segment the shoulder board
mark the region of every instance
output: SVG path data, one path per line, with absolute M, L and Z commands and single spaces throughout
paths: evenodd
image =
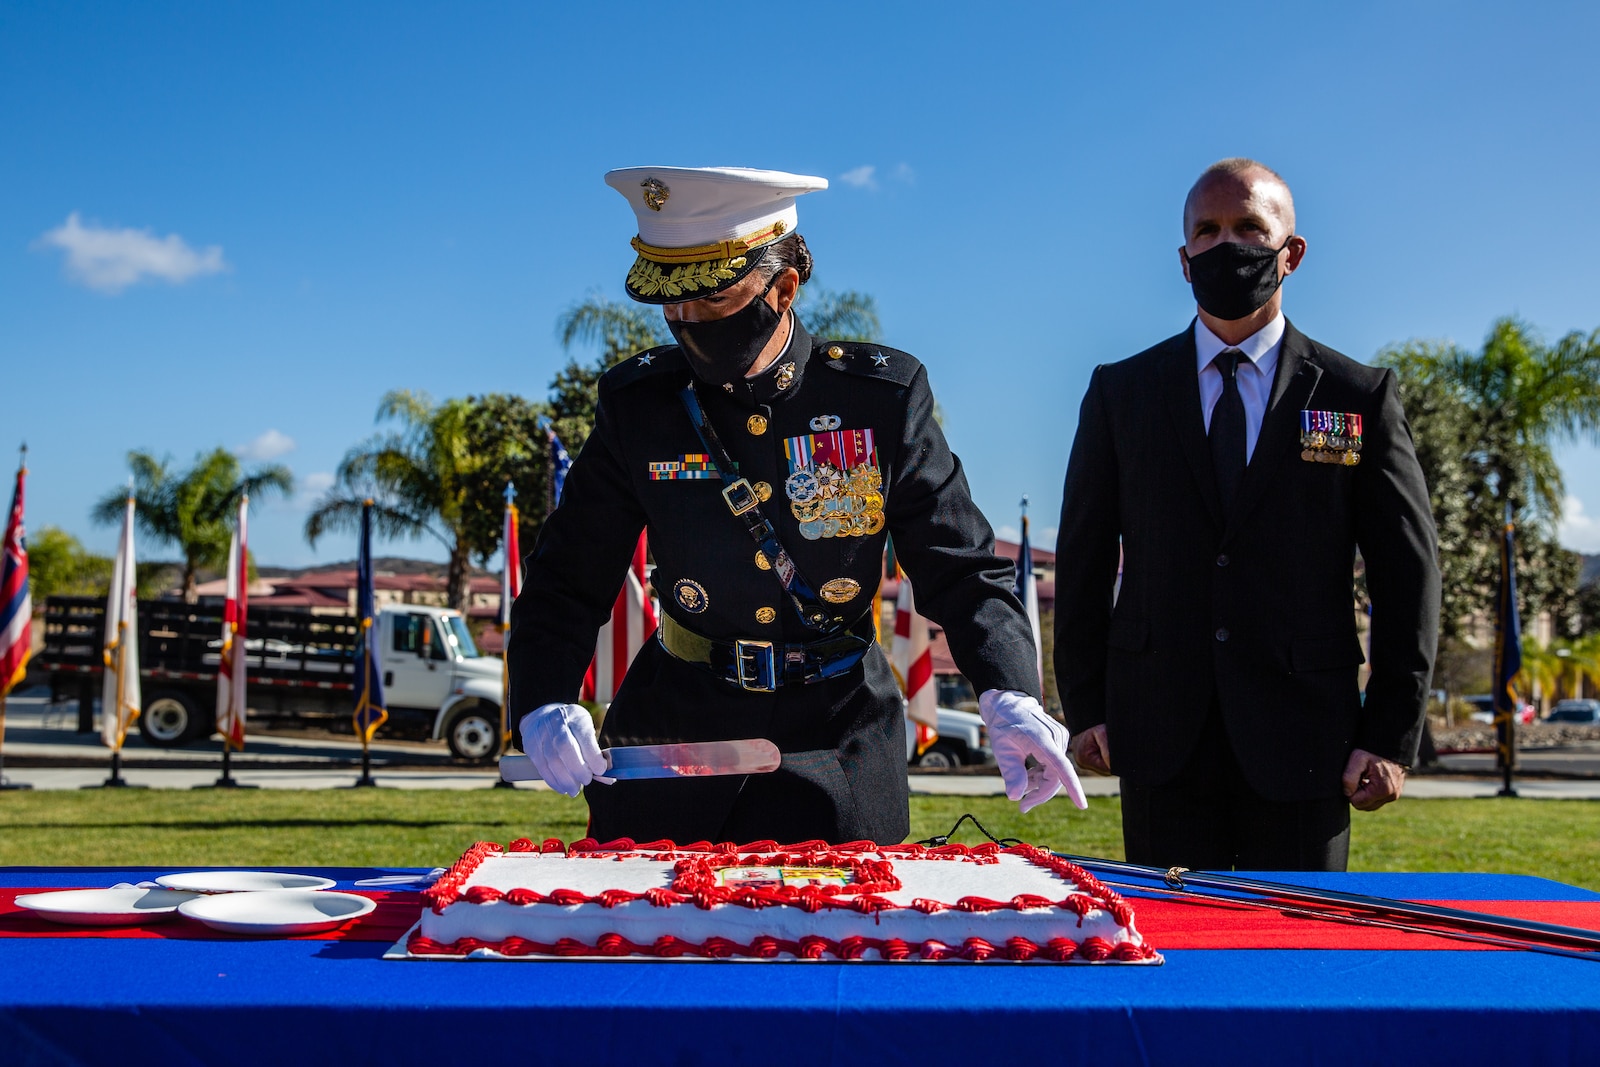
M 914 356 L 896 349 L 868 342 L 820 341 L 814 344 L 813 357 L 834 370 L 857 376 L 882 379 L 901 385 L 911 384 L 922 365 Z
M 677 345 L 665 345 L 647 350 L 622 361 L 613 366 L 602 375 L 601 382 L 607 389 L 621 388 L 653 377 L 667 371 L 687 369 L 687 359 Z

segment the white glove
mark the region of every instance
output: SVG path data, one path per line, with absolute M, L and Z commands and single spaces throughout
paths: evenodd
M 989 690 L 980 695 L 979 707 L 1005 786 L 1008 799 L 1019 802 L 1020 813 L 1026 813 L 1064 790 L 1079 810 L 1086 808 L 1085 796 L 1068 753 L 1069 734 L 1065 727 L 1047 715 L 1038 701 L 1027 694 L 1015 691 Z M 1026 759 L 1031 756 L 1037 761 L 1035 766 L 1026 766 Z
M 590 713 L 580 705 L 551 703 L 530 712 L 521 719 L 519 727 L 524 750 L 545 782 L 553 789 L 570 797 L 577 797 L 584 786 L 593 781 L 611 785 L 614 779 L 603 777 L 608 767 L 599 745 Z

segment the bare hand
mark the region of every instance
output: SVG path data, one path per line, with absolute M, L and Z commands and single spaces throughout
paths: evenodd
M 1108 775 L 1112 773 L 1109 744 L 1105 724 L 1100 724 L 1072 737 L 1069 746 L 1072 755 L 1078 766 Z
M 1399 798 L 1403 789 L 1405 771 L 1399 764 L 1357 748 L 1351 754 L 1342 779 L 1343 789 L 1352 806 L 1358 810 L 1371 811 Z

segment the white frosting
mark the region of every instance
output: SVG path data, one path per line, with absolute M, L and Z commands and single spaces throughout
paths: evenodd
M 1132 927 L 1122 927 L 1103 909 L 1090 910 L 1081 921 L 1074 912 L 1053 905 L 1078 890 L 1073 883 L 1020 856 L 1002 855 L 987 863 L 967 858 L 888 857 L 903 888 L 877 895 L 903 907 L 865 914 L 842 908 L 826 908 L 810 914 L 798 906 L 753 907 L 721 903 L 704 910 L 691 902 L 661 907 L 641 899 L 609 908 L 596 903 L 517 905 L 502 900 L 480 905 L 458 900 L 437 914 L 430 909 L 423 914 L 421 934 L 444 944 L 467 938 L 495 942 L 515 937 L 548 944 L 566 937 L 593 946 L 602 935 L 613 933 L 637 944 L 648 945 L 667 934 L 697 944 L 717 935 L 745 945 L 762 935 L 793 941 L 803 937 L 901 939 L 915 946 L 930 940 L 957 946 L 976 936 L 998 947 L 1017 935 L 1041 945 L 1057 937 L 1080 942 L 1093 935 L 1113 944 L 1139 939 Z M 485 885 L 505 893 L 521 887 L 546 894 L 563 888 L 591 896 L 612 889 L 640 893 L 654 887 L 671 888 L 675 862 L 635 853 L 568 856 L 553 854 L 511 853 L 486 857 L 459 890 Z M 1020 895 L 1039 896 L 1054 902 L 1048 907 L 967 912 L 948 908 L 928 914 L 906 906 L 919 897 L 951 905 L 968 896 L 1004 902 Z M 859 859 L 879 858 L 876 853 L 861 853 Z

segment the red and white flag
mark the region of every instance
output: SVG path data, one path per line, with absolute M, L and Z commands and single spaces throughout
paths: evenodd
M 31 651 L 31 624 L 32 610 L 24 525 L 24 491 L 26 467 L 19 466 L 9 515 L 4 534 L 4 544 L 0 548 L 0 701 L 25 675 Z
M 640 535 L 632 563 L 613 609 L 612 618 L 598 633 L 595 658 L 584 681 L 583 699 L 605 704 L 613 700 L 634 657 L 655 632 L 658 622 L 656 612 L 646 589 L 647 542 L 645 533 Z
M 933 676 L 928 620 L 916 613 L 910 580 L 902 572 L 896 602 L 891 661 L 906 698 L 906 717 L 916 732 L 916 750 L 920 753 L 937 739 L 937 691 Z
M 248 580 L 247 525 L 248 497 L 243 496 L 239 503 L 236 529 L 231 536 L 227 569 L 227 589 L 222 630 L 222 647 L 217 680 L 216 727 L 228 748 L 243 750 L 246 719 Z

